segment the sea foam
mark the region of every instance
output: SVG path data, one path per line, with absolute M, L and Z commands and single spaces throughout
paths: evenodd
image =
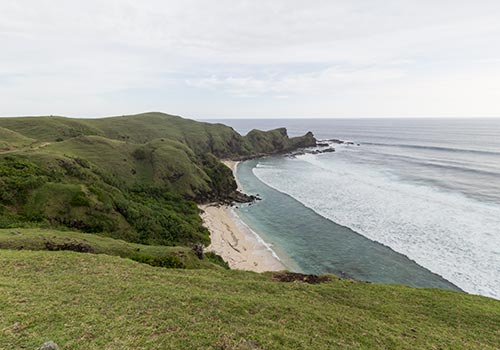
M 368 238 L 386 245 L 414 260 L 422 266 L 442 276 L 467 292 L 488 296 L 500 299 L 500 205 L 481 201 L 453 192 L 448 192 L 428 184 L 418 184 L 401 181 L 398 177 L 363 164 L 350 162 L 335 155 L 314 155 L 308 154 L 294 159 L 287 159 L 276 162 L 272 159 L 265 159 L 253 171 L 260 180 L 275 189 L 291 196 L 324 217 L 354 230 Z

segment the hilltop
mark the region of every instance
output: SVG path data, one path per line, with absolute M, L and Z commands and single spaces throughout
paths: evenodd
M 220 158 L 245 158 L 290 151 L 302 147 L 315 145 L 316 141 L 311 133 L 299 138 L 289 138 L 284 128 L 266 132 L 254 130 L 244 137 L 225 125 L 199 122 L 161 113 L 146 113 L 137 115 L 94 119 L 79 119 L 60 117 L 34 117 L 0 118 L 0 182 L 2 186 L 0 210 L 0 227 L 42 227 L 61 228 L 102 234 L 136 243 L 170 245 L 208 244 L 208 232 L 201 224 L 196 203 L 227 200 L 236 196 L 236 184 L 231 171 L 220 162 Z

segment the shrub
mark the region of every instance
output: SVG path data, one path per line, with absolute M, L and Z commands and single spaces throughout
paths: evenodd
M 230 269 L 230 268 L 227 262 L 224 261 L 222 257 L 217 254 L 213 252 L 207 252 L 204 254 L 207 259 L 208 260 L 213 263 L 218 265 L 221 266 L 226 269 Z
M 174 255 L 169 255 L 162 257 L 157 257 L 150 255 L 142 253 L 136 253 L 129 258 L 133 260 L 142 263 L 157 267 L 172 268 L 186 268 L 185 264 L 180 260 L 180 258 Z

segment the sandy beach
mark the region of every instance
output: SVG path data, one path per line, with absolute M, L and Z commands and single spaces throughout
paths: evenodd
M 278 271 L 286 269 L 279 259 L 272 252 L 247 226 L 243 224 L 230 207 L 216 204 L 199 205 L 203 213 L 201 214 L 204 224 L 210 231 L 211 243 L 206 251 L 212 251 L 222 256 L 232 269 L 238 269 L 258 272 L 271 271 Z M 224 159 L 223 163 L 235 172 L 238 162 Z M 240 190 L 240 186 L 238 182 L 238 190 Z
M 233 269 L 238 269 L 259 272 L 285 270 L 284 266 L 280 261 L 252 231 L 242 223 L 238 219 L 228 206 L 215 205 L 202 205 L 198 206 L 204 211 L 201 215 L 205 226 L 210 230 L 211 243 L 206 251 L 212 251 L 220 255 L 229 265 Z
M 223 165 L 224 164 L 231 169 L 235 178 L 237 185 L 237 190 L 240 191 L 241 191 L 241 187 L 236 176 L 236 172 L 239 161 L 227 160 L 222 160 Z

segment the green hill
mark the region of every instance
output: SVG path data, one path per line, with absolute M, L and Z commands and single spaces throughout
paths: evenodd
M 0 127 L 0 152 L 4 152 L 12 150 L 19 147 L 27 146 L 35 142 L 35 140 L 24 136 L 18 133 L 11 130 Z
M 222 270 L 182 270 L 157 268 L 112 256 L 64 252 L 7 251 L 0 252 L 0 349 L 35 349 L 48 340 L 55 341 L 63 350 L 78 349 L 284 349 L 383 349 L 408 350 L 448 349 L 491 350 L 500 348 L 500 301 L 445 290 L 417 289 L 401 286 L 372 284 L 332 278 L 330 282 L 315 284 L 298 282 L 284 283 L 282 275 Z
M 76 119 L 60 117 L 36 117 L 0 118 L 0 133 L 10 136 L 5 142 L 9 148 L 0 154 L 0 228 L 24 226 L 62 228 L 102 234 L 136 243 L 170 245 L 208 244 L 208 232 L 201 224 L 196 203 L 229 199 L 235 196 L 236 184 L 230 170 L 219 161 L 221 157 L 241 158 L 287 151 L 316 144 L 312 133 L 298 138 L 289 138 L 283 128 L 268 132 L 253 132 L 244 137 L 225 125 L 199 122 L 161 113 L 146 113 L 140 115 L 95 119 Z
M 267 144 L 263 147 L 262 140 L 256 140 L 253 134 L 246 137 L 240 135 L 230 127 L 224 125 L 200 122 L 162 113 L 152 112 L 136 115 L 95 119 L 82 119 L 59 117 L 38 117 L 0 118 L 0 127 L 6 128 L 28 137 L 44 142 L 54 142 L 84 135 L 101 136 L 115 140 L 126 141 L 136 144 L 144 144 L 157 139 L 167 139 L 183 143 L 197 154 L 211 153 L 221 158 L 250 156 L 260 153 L 271 153 L 282 152 L 293 149 L 299 146 L 310 146 L 316 143 L 311 133 L 303 137 L 289 139 L 284 128 L 273 132 L 258 132 L 259 136 L 266 139 Z
M 71 251 L 94 254 L 103 254 L 125 258 L 155 266 L 171 268 L 202 269 L 213 269 L 228 268 L 226 263 L 213 253 L 207 253 L 200 257 L 191 247 L 173 247 L 167 246 L 135 244 L 94 234 L 88 234 L 71 231 L 61 231 L 38 229 L 29 229 L 17 228 L 15 229 L 0 229 L 0 249 L 43 251 Z

